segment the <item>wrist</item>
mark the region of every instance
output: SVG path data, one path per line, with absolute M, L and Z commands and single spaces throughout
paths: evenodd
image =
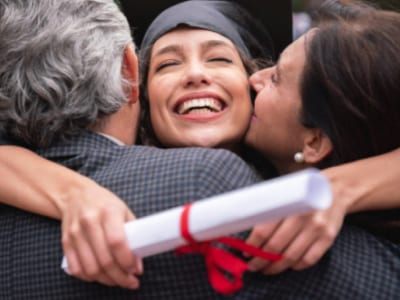
M 338 167 L 332 167 L 327 169 L 323 171 L 324 174 L 328 179 L 330 183 L 332 192 L 333 199 L 336 203 L 334 204 L 342 206 L 346 214 L 352 213 L 360 210 L 360 204 L 365 195 L 366 191 L 364 186 L 359 179 L 355 176 L 348 176 L 350 173 L 346 170 L 343 169 L 343 165 Z
M 64 214 L 68 209 L 68 208 L 73 202 L 80 201 L 86 195 L 90 194 L 90 190 L 98 184 L 89 178 L 74 172 L 70 170 L 70 175 L 61 182 L 57 182 L 57 189 L 55 193 L 51 197 L 52 204 L 57 208 L 58 214 L 57 218 L 61 219 Z

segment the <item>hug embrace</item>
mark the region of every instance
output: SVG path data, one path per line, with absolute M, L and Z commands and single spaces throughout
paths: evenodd
M 0 132 L 7 141 L 33 150 L 12 146 L 0 146 L 3 179 L 0 184 L 1 214 L 1 298 L 82 299 L 231 299 L 395 299 L 399 293 L 400 243 L 391 232 L 398 232 L 400 192 L 395 183 L 400 176 L 396 162 L 400 159 L 396 131 L 400 126 L 400 89 L 396 81 L 400 74 L 400 13 L 377 9 L 360 2 L 328 1 L 317 11 L 316 26 L 286 48 L 275 62 L 274 44 L 268 29 L 241 6 L 229 1 L 184 1 L 163 10 L 147 29 L 137 55 L 127 19 L 112 0 L 17 0 L 0 3 Z M 249 257 L 244 289 L 228 297 L 219 295 L 208 284 L 204 262 L 197 256 L 177 257 L 171 252 L 141 260 L 131 254 L 124 235 L 123 224 L 130 220 L 189 202 L 254 184 L 264 179 L 290 173 L 308 167 L 319 167 L 331 182 L 335 200 L 329 209 L 302 216 L 294 216 L 276 223 L 261 224 L 241 236 L 246 242 L 262 249 L 283 254 L 283 259 L 275 264 Z M 59 266 L 63 251 L 67 256 L 72 277 L 63 273 Z M 8 152 L 19 158 L 10 160 Z

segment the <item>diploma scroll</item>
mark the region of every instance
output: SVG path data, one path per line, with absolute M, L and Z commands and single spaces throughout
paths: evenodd
M 250 229 L 255 225 L 262 223 L 278 221 L 288 216 L 308 213 L 315 210 L 325 209 L 329 207 L 332 198 L 329 184 L 326 178 L 318 171 L 313 169 L 298 172 L 259 183 L 251 186 L 198 201 L 193 203 L 190 211 L 189 224 L 189 230 L 196 241 L 204 241 Z M 180 226 L 181 214 L 184 207 L 177 207 L 129 222 L 125 225 L 125 229 L 130 247 L 135 254 L 140 257 L 146 257 L 174 249 L 185 244 L 185 240 L 181 237 Z M 65 257 L 61 266 L 68 272 Z

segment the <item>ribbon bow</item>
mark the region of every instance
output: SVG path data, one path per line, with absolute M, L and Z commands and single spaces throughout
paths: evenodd
M 251 255 L 259 257 L 274 262 L 279 260 L 283 257 L 278 254 L 267 252 L 246 243 L 238 238 L 228 237 L 223 237 L 208 241 L 198 242 L 193 238 L 189 231 L 188 221 L 190 208 L 192 204 L 190 203 L 184 207 L 181 217 L 181 235 L 188 243 L 188 245 L 177 248 L 177 254 L 198 253 L 204 256 L 206 264 L 209 280 L 213 288 L 218 292 L 222 294 L 228 295 L 236 292 L 243 287 L 243 274 L 247 269 L 247 263 L 243 260 L 224 249 L 215 246 L 214 243 L 219 243 L 241 251 Z M 226 277 L 228 274 L 231 278 Z

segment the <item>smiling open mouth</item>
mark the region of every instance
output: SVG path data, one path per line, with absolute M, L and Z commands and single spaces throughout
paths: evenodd
M 214 98 L 203 98 L 199 99 L 194 99 L 188 100 L 178 104 L 175 110 L 175 112 L 181 115 L 194 114 L 202 114 L 217 113 L 221 112 L 225 107 L 225 104 L 221 101 L 218 100 Z

